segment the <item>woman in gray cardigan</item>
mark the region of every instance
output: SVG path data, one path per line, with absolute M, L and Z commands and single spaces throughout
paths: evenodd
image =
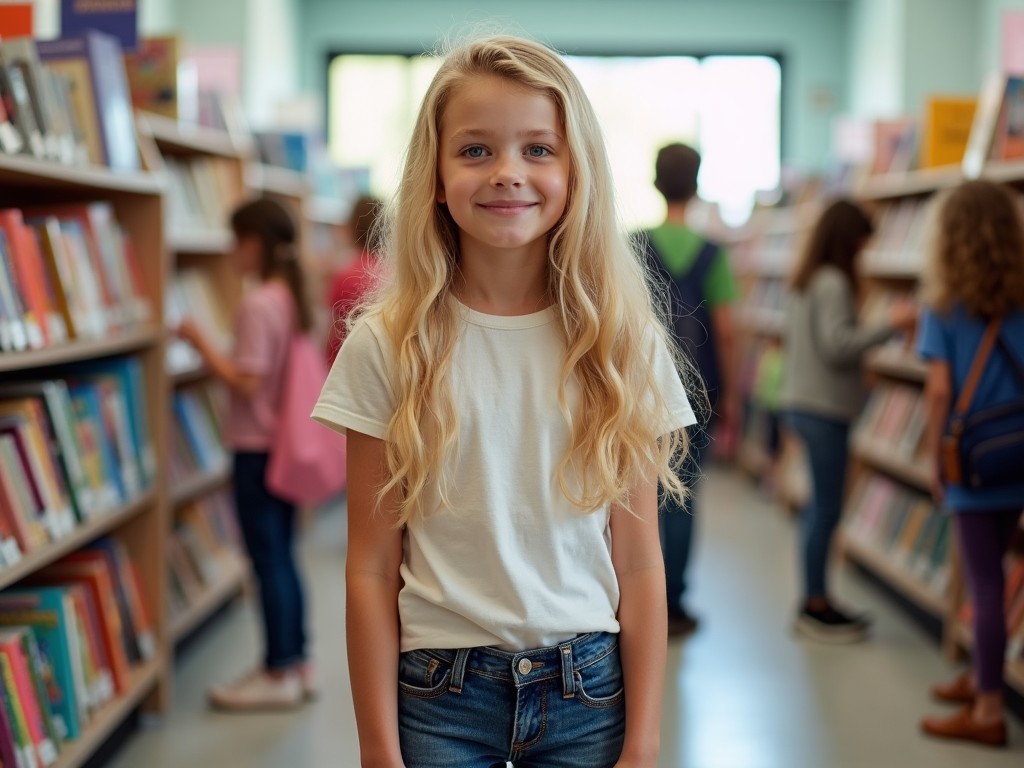
M 846 614 L 833 604 L 826 586 L 826 573 L 832 539 L 841 515 L 847 466 L 849 427 L 863 405 L 860 362 L 864 353 L 905 329 L 913 329 L 917 313 L 910 301 L 892 306 L 887 323 L 870 328 L 857 324 L 858 259 L 874 229 L 870 219 L 858 205 L 842 199 L 828 206 L 819 217 L 790 280 L 791 294 L 785 312 L 785 370 L 781 401 L 785 424 L 804 442 L 811 470 L 812 496 L 800 519 L 804 594 L 794 628 L 803 635 L 826 642 L 855 642 L 865 638 L 870 624 L 866 617 Z

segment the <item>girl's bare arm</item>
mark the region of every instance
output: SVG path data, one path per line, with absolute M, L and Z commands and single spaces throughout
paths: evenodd
M 347 438 L 348 474 L 348 553 L 346 567 L 346 630 L 349 672 L 356 717 L 362 768 L 393 768 L 403 765 L 399 743 L 397 711 L 399 638 L 398 595 L 401 586 L 402 532 L 393 525 L 394 495 L 386 496 L 378 510 L 376 503 L 377 490 L 384 484 L 386 475 L 385 442 L 349 429 Z
M 611 518 L 612 558 L 620 589 L 619 621 L 620 625 L 620 644 L 625 690 L 626 724 L 624 747 L 618 763 L 619 767 L 654 768 L 660 748 L 661 713 L 667 649 L 667 603 L 665 577 L 657 514 L 657 486 L 654 481 L 635 488 L 631 495 L 632 514 L 619 507 L 613 507 Z

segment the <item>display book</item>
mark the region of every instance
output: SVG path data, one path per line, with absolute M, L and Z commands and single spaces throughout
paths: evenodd
M 189 635 L 228 600 L 239 594 L 248 579 L 229 488 L 231 468 L 222 435 L 226 391 L 211 375 L 191 346 L 173 337 L 168 341 L 165 368 L 172 387 L 169 404 L 169 462 L 171 534 L 168 540 L 170 635 L 174 643 Z M 186 124 L 162 116 L 139 112 L 136 116 L 144 166 L 166 178 L 168 209 L 167 247 L 173 266 L 165 293 L 165 322 L 170 330 L 186 317 L 196 323 L 221 352 L 228 352 L 232 341 L 231 317 L 240 295 L 241 283 L 229 260 L 232 237 L 227 225 L 233 207 L 248 194 L 244 176 L 252 147 L 225 132 Z
M 739 363 L 738 374 L 742 408 L 737 461 L 740 468 L 760 482 L 764 491 L 779 500 L 783 508 L 795 512 L 803 506 L 809 495 L 809 473 L 800 443 L 780 428 L 778 406 L 783 369 L 782 350 L 784 307 L 788 278 L 798 251 L 818 209 L 812 190 L 808 189 L 800 201 L 792 205 L 757 208 L 753 214 L 747 240 L 734 249 L 734 261 L 740 284 L 741 298 L 738 316 Z
M 853 430 L 849 490 L 840 539 L 844 554 L 887 584 L 892 590 L 940 622 L 945 646 L 951 652 L 970 649 L 970 611 L 959 565 L 953 551 L 953 532 L 949 517 L 930 498 L 930 461 L 924 440 L 925 418 L 923 390 L 927 367 L 914 353 L 912 338 L 897 338 L 866 356 L 865 370 L 874 385 L 869 400 Z M 866 179 L 857 191 L 859 198 L 876 209 L 877 233 L 863 261 L 868 284 L 862 310 L 867 321 L 884 315 L 899 297 L 916 295 L 929 235 L 934 223 L 936 193 L 964 181 L 965 169 L 958 165 Z M 1010 556 L 1010 582 L 1007 591 L 1009 645 L 1007 659 L 1007 679 L 1018 692 L 1024 692 L 1024 595 L 1021 588 L 1021 555 Z M 1024 161 L 989 159 L 975 175 L 1024 189 Z
M 164 333 L 158 320 L 163 310 L 162 188 L 151 176 L 92 167 L 72 168 L 51 160 L 0 154 L 0 529 L 0 760 L 8 766 L 80 766 L 140 704 L 159 709 L 168 699 L 167 628 L 164 624 L 166 484 L 158 469 L 166 460 L 166 378 L 163 373 Z

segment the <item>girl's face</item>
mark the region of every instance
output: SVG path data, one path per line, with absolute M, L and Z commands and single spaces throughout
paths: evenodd
M 261 243 L 258 236 L 251 234 L 244 234 L 236 237 L 232 251 L 232 260 L 237 270 L 245 275 L 255 274 L 259 273 L 261 266 Z
M 550 97 L 495 75 L 486 75 L 460 85 L 452 94 L 440 121 L 438 202 L 446 204 L 460 231 L 462 256 L 508 254 L 547 257 L 547 236 L 565 212 L 569 191 L 570 155 L 556 104 Z

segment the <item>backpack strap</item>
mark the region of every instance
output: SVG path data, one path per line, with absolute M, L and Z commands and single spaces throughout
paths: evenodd
M 1002 322 L 1002 318 L 993 318 L 988 325 L 979 347 L 974 357 L 963 388 L 955 404 L 954 413 L 957 420 L 961 420 L 966 416 L 985 367 L 992 350 L 998 338 Z
M 1006 340 L 1004 335 L 1000 334 L 997 339 L 997 344 L 1010 364 L 1011 369 L 1015 375 L 1020 386 L 1024 389 L 1024 365 Z

